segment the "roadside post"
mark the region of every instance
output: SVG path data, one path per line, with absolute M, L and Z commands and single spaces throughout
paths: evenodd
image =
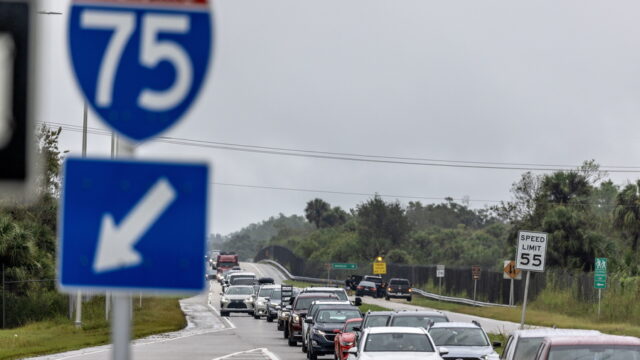
M 514 305 L 514 280 L 522 280 L 522 272 L 516 268 L 516 263 L 512 260 L 504 260 L 503 274 L 503 278 L 510 280 L 509 305 Z
M 436 265 L 436 277 L 438 278 L 439 282 L 439 294 L 442 295 L 442 280 L 445 276 L 445 265 Z
M 548 234 L 543 232 L 525 231 L 523 230 L 518 232 L 518 244 L 516 260 L 516 269 L 526 271 L 525 287 L 523 301 L 520 328 L 524 329 L 529 284 L 531 272 L 544 272 Z
M 199 293 L 205 286 L 205 265 L 201 262 L 206 246 L 209 169 L 205 163 L 134 161 L 134 150 L 139 142 L 153 138 L 177 123 L 193 104 L 204 83 L 209 66 L 212 44 L 212 21 L 208 0 L 183 0 L 161 1 L 135 0 L 108 0 L 96 1 L 72 0 L 68 25 L 68 43 L 71 62 L 76 82 L 90 108 L 117 134 L 116 159 L 67 158 L 64 162 L 58 238 L 58 287 L 63 294 L 78 291 L 94 293 L 110 292 L 113 300 L 111 335 L 113 344 L 112 359 L 129 360 L 133 293 L 154 295 L 158 292 L 182 294 Z
M 594 288 L 598 289 L 598 307 L 597 311 L 598 317 L 600 317 L 601 309 L 601 293 L 603 288 L 606 288 L 607 280 L 607 258 L 596 258 L 595 261 L 594 284 Z
M 473 300 L 475 303 L 476 299 L 477 282 L 480 278 L 481 272 L 481 270 L 480 266 L 475 265 L 473 266 L 472 267 L 472 277 L 474 281 L 473 296 Z

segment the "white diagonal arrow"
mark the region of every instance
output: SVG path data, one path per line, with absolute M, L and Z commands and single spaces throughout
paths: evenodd
M 133 247 L 155 222 L 158 218 L 176 198 L 176 192 L 166 178 L 160 178 L 127 215 L 117 227 L 112 215 L 107 213 L 103 215 L 96 253 L 93 265 L 94 273 L 100 273 L 138 265 L 142 262 L 142 256 Z

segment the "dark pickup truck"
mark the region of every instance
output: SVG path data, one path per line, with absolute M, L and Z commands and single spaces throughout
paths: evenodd
M 396 278 L 391 278 L 387 287 L 385 297 L 387 301 L 391 298 L 405 298 L 407 301 L 411 301 L 412 297 L 412 288 L 410 283 L 408 279 Z

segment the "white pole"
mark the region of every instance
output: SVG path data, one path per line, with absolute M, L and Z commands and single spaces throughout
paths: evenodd
M 526 312 L 527 299 L 528 295 L 528 289 L 530 277 L 530 271 L 527 271 L 525 283 L 525 288 L 523 302 L 521 318 L 520 329 L 524 329 L 524 324 Z
M 82 144 L 82 157 L 85 158 L 87 150 L 87 114 L 88 110 L 86 100 L 83 107 L 83 121 Z M 82 296 L 81 291 L 78 291 L 76 295 L 76 306 L 75 323 L 75 327 L 79 329 L 82 325 Z
M 473 296 L 473 300 L 475 303 L 476 299 L 476 293 L 477 283 L 477 279 L 474 279 L 474 283 Z
M 113 298 L 114 304 L 112 316 L 112 331 L 111 335 L 113 344 L 112 359 L 117 360 L 130 360 L 130 344 L 129 344 L 131 332 L 130 319 L 131 297 L 130 295 L 121 293 L 114 293 Z
M 439 277 L 439 292 L 441 296 L 442 294 L 442 277 Z
M 509 301 L 509 305 L 514 305 L 514 280 L 512 277 L 510 280 L 510 288 Z
M 131 294 L 119 293 L 114 293 L 112 296 L 114 301 L 112 315 L 112 319 L 111 334 L 113 345 L 112 359 L 117 360 L 130 360 L 130 347 L 131 329 L 132 307 L 132 298 Z M 134 145 L 121 138 L 117 138 L 116 153 L 117 157 L 133 157 L 134 153 Z

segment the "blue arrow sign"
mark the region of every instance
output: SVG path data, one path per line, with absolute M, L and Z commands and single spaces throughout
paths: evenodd
M 129 290 L 146 291 L 199 292 L 204 287 L 204 264 L 202 260 L 205 252 L 207 213 L 208 168 L 202 164 L 164 163 L 129 161 L 94 160 L 71 158 L 66 161 L 64 167 L 62 200 L 59 236 L 59 284 L 62 291 L 71 292 L 80 289 L 103 291 Z
M 73 0 L 69 19 L 69 43 L 70 57 L 77 81 L 88 102 L 107 124 L 124 136 L 135 141 L 140 141 L 156 135 L 173 125 L 191 106 L 202 86 L 209 64 L 212 36 L 211 17 L 207 0 Z

